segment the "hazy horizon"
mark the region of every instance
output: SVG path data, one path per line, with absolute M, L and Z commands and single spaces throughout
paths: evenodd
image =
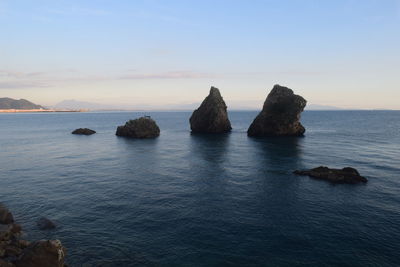
M 143 1 L 124 1 L 115 2 L 101 1 L 92 2 L 70 1 L 0 1 L 0 30 L 6 38 L 0 45 L 0 97 L 23 98 L 42 105 L 51 106 L 68 99 L 112 105 L 143 105 L 162 106 L 200 103 L 208 93 L 210 87 L 215 86 L 219 88 L 229 107 L 241 106 L 259 109 L 274 84 L 280 84 L 290 88 L 307 99 L 308 103 L 354 109 L 400 109 L 400 76 L 400 0 L 372 1 L 333 1 L 329 2 L 305 1 L 207 1 L 196 2 L 182 1 Z

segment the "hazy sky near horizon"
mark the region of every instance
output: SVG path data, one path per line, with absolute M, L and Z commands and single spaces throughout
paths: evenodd
M 400 0 L 340 0 L 322 1 L 312 0 L 272 1 L 244 0 L 160 1 L 152 0 L 120 1 L 38 0 L 34 1 L 10 0 L 0 0 L 0 97 L 25 98 L 42 105 L 52 105 L 65 99 L 114 104 L 144 104 L 151 105 L 199 103 L 207 95 L 211 85 L 218 87 L 229 107 L 259 107 L 274 84 L 281 84 L 289 87 L 306 98 L 310 104 L 330 105 L 348 108 L 381 108 L 400 109 Z

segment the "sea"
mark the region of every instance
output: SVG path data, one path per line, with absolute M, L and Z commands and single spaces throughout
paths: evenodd
M 301 120 L 306 129 L 305 137 L 251 138 L 245 132 L 257 113 L 256 111 L 230 111 L 229 116 L 234 130 L 228 134 L 191 134 L 189 123 L 190 112 L 113 112 L 0 114 L 0 199 L 13 213 L 16 220 L 24 229 L 24 238 L 28 240 L 59 239 L 66 248 L 68 266 L 389 266 L 400 266 L 400 111 L 304 111 Z M 353 167 L 369 180 L 367 184 L 339 185 L 292 174 L 294 170 L 313 168 L 322 165 L 334 168 Z M 135 140 L 115 136 L 117 126 L 142 115 L 151 116 L 162 130 L 159 139 Z M 37 228 L 36 221 L 43 216 L 52 220 L 58 225 L 55 230 L 42 231 Z M 90 128 L 98 132 L 91 136 L 74 136 L 70 132 L 79 127 Z

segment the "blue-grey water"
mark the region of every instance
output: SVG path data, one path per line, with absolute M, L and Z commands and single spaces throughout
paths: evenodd
M 145 113 L 120 112 L 98 113 L 0 114 L 0 200 L 11 209 L 16 219 L 24 227 L 26 240 L 59 238 L 68 250 L 67 263 L 73 266 L 400 266 L 400 111 L 305 111 L 301 119 L 307 130 L 305 138 L 276 138 L 258 139 L 246 137 L 246 129 L 258 112 L 229 112 L 234 132 L 226 135 L 191 135 L 188 124 L 189 112 L 148 112 L 158 123 L 161 129 L 161 136 L 154 140 L 131 140 L 115 136 L 116 127 Z M 326 182 L 293 175 L 292 170 L 315 167 L 320 165 L 335 167 L 353 166 L 370 180 L 366 185 L 333 185 Z M 41 215 L 53 219 L 59 227 L 51 231 L 39 231 L 34 223 Z M 95 129 L 97 134 L 90 136 L 77 136 L 69 133 L 80 126 Z

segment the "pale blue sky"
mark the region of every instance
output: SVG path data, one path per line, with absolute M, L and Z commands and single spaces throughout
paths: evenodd
M 348 108 L 387 108 L 400 109 L 400 0 L 341 0 L 321 1 L 303 0 L 281 1 L 219 0 L 209 1 L 153 1 L 147 0 L 125 1 L 53 1 L 40 1 L 0 0 L 0 97 L 26 98 L 43 105 L 51 105 L 65 99 L 73 99 L 114 104 L 148 104 L 152 105 L 193 103 L 201 101 L 207 93 L 211 85 L 219 87 L 229 107 L 244 106 L 259 107 L 274 84 L 286 85 L 305 97 L 310 103 L 332 105 Z

